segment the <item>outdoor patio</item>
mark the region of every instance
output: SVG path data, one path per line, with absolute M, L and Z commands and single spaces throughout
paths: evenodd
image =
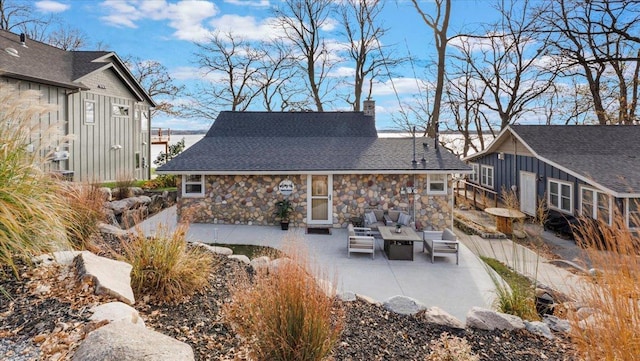
M 332 229 L 331 235 L 306 234 L 305 228 L 292 228 L 288 231 L 282 231 L 278 226 L 260 226 L 198 223 L 191 224 L 186 238 L 191 241 L 199 241 L 210 244 L 245 244 L 269 246 L 280 249 L 285 238 L 300 240 L 313 259 L 323 266 L 328 275 L 329 280 L 337 279 L 337 292 L 352 292 L 370 297 L 382 302 L 393 296 L 400 295 L 410 297 L 428 306 L 437 306 L 464 322 L 467 312 L 474 306 L 490 308 L 495 297 L 495 287 L 482 262 L 461 242 L 459 266 L 455 265 L 455 257 L 437 257 L 433 265 L 428 254 L 422 252 L 422 243 L 414 243 L 414 261 L 389 261 L 383 251 L 383 239 L 376 239 L 375 259 L 371 260 L 371 254 L 352 254 L 350 259 L 347 255 L 347 229 Z M 176 223 L 175 207 L 171 207 L 143 222 L 140 227 L 150 235 L 159 224 L 163 223 L 170 227 L 175 227 Z M 458 232 L 459 237 L 467 236 Z

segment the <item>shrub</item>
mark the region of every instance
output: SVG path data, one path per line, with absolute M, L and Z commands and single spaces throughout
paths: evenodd
M 132 188 L 136 184 L 136 180 L 132 175 L 125 172 L 120 172 L 122 173 L 118 173 L 117 178 L 115 184 L 115 190 L 114 197 L 117 199 L 124 199 L 133 196 Z
M 473 353 L 471 347 L 466 340 L 458 337 L 450 335 L 445 331 L 439 338 L 430 342 L 431 351 L 425 360 L 432 361 L 480 361 L 479 357 Z
M 231 302 L 225 306 L 223 313 L 226 320 L 232 324 L 238 334 L 247 340 L 256 359 L 265 360 L 321 360 L 330 353 L 341 332 L 343 319 L 342 314 L 335 306 L 335 289 L 325 289 L 317 283 L 314 274 L 320 277 L 322 273 L 317 270 L 313 272 L 306 256 L 295 246 L 289 246 L 285 252 L 290 258 L 285 259 L 276 266 L 267 271 L 258 271 L 251 285 L 248 281 L 237 284 L 233 290 Z
M 104 210 L 105 195 L 101 191 L 99 186 L 94 183 L 79 184 L 64 182 L 62 189 L 62 195 L 67 202 L 69 209 L 65 214 L 65 223 L 67 234 L 74 248 L 77 249 L 94 251 L 96 247 L 93 243 L 92 238 L 99 234 L 99 223 L 106 221 L 106 214 Z
M 214 260 L 212 255 L 205 249 L 195 246 L 188 246 L 185 237 L 188 225 L 178 225 L 174 232 L 169 232 L 167 226 L 160 224 L 153 235 L 147 238 L 139 228 L 129 241 L 122 240 L 123 260 L 132 265 L 131 280 L 132 286 L 137 297 L 144 295 L 150 295 L 159 300 L 170 302 L 177 302 L 205 288 L 208 284 L 208 278 L 214 267 Z
M 64 215 L 68 208 L 59 196 L 60 182 L 43 171 L 47 156 L 45 150 L 58 145 L 64 140 L 56 133 L 59 128 L 54 124 L 50 129 L 40 129 L 36 120 L 47 115 L 53 108 L 39 104 L 40 93 L 32 91 L 17 92 L 12 86 L 0 83 L 0 263 L 8 265 L 16 272 L 15 257 L 27 259 L 31 256 L 58 249 L 69 247 L 65 233 Z M 39 132 L 39 139 L 52 142 L 45 144 L 34 144 L 35 149 L 31 152 L 27 150 L 33 132 Z
M 535 297 L 535 290 L 529 279 L 510 269 L 505 265 L 495 259 L 485 257 L 481 257 L 485 263 L 497 273 L 489 272 L 496 289 L 497 294 L 496 305 L 499 311 L 505 313 L 517 316 L 523 319 L 530 320 L 540 320 L 536 310 Z
M 593 278 L 586 280 L 580 287 L 576 287 L 572 296 L 583 304 L 596 310 L 587 322 L 581 321 L 576 312 L 569 312 L 568 316 L 571 323 L 571 337 L 585 360 L 636 360 L 640 354 L 640 343 L 638 330 L 640 330 L 640 259 L 638 255 L 638 236 L 629 231 L 623 217 L 615 214 L 613 225 L 609 226 L 596 222 L 579 222 L 582 226 L 574 231 L 578 241 L 587 245 L 587 254 L 597 272 Z M 599 243 L 604 241 L 607 251 L 598 250 Z M 638 224 L 638 220 L 634 218 L 633 223 Z

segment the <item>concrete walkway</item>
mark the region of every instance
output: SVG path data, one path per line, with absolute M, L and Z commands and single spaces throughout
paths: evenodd
M 332 229 L 332 235 L 320 235 L 306 234 L 304 229 L 293 228 L 288 231 L 282 231 L 276 226 L 260 226 L 217 224 L 191 224 L 186 239 L 205 243 L 244 244 L 261 245 L 282 248 L 284 238 L 292 238 L 300 241 L 308 249 L 309 253 L 326 271 L 328 280 L 337 280 L 338 292 L 352 292 L 368 296 L 382 302 L 393 296 L 402 295 L 413 298 L 427 306 L 437 306 L 464 322 L 468 311 L 475 306 L 491 308 L 495 295 L 495 287 L 487 272 L 483 262 L 465 245 L 469 242 L 464 241 L 460 253 L 460 264 L 456 266 L 454 257 L 437 257 L 433 265 L 428 254 L 422 252 L 422 244 L 414 244 L 414 261 L 389 261 L 382 249 L 382 240 L 377 240 L 375 257 L 372 261 L 370 254 L 353 254 L 348 259 L 346 242 L 347 236 L 346 229 Z M 147 235 L 152 234 L 159 224 L 164 224 L 171 229 L 176 225 L 175 206 L 157 214 L 143 222 L 140 227 Z M 462 238 L 468 236 L 458 233 Z

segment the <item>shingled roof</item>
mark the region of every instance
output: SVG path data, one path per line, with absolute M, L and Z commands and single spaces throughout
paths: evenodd
M 157 173 L 194 174 L 241 174 L 264 173 L 292 174 L 306 172 L 349 173 L 423 173 L 447 171 L 469 173 L 470 168 L 451 153 L 442 147 L 435 148 L 433 139 L 417 138 L 415 142 L 417 165 L 413 165 L 414 142 L 413 138 L 378 138 L 373 117 L 365 115 L 361 112 L 221 112 L 204 138 L 158 169 Z M 428 145 L 427 150 L 423 152 L 425 141 Z M 424 155 L 425 162 L 420 161 Z
M 66 51 L 38 41 L 27 39 L 24 46 L 20 43 L 20 35 L 4 30 L 0 30 L 0 76 L 10 78 L 29 81 L 70 89 L 79 89 L 88 90 L 87 86 L 82 83 L 82 78 L 94 72 L 104 68 L 112 67 L 123 81 L 140 100 L 145 100 L 155 106 L 154 102 L 125 66 L 115 53 L 104 51 Z
M 594 125 L 590 126 L 534 125 L 513 125 L 506 128 L 495 141 L 497 144 L 505 133 L 510 132 L 524 144 L 536 157 L 589 183 L 596 185 L 617 195 L 622 196 L 640 193 L 640 126 L 604 126 Z M 484 152 L 469 158 L 476 158 L 480 155 L 491 151 L 493 144 Z

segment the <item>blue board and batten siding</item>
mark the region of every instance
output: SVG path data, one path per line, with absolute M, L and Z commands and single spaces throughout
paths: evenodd
M 573 184 L 573 198 L 574 202 L 573 206 L 574 210 L 578 207 L 577 201 L 579 198 L 580 185 L 587 184 L 575 177 L 532 156 L 505 154 L 502 160 L 498 158 L 498 153 L 490 153 L 472 160 L 469 162 L 481 165 L 493 166 L 494 170 L 494 185 L 493 190 L 501 195 L 503 189 L 510 190 L 512 185 L 520 186 L 520 172 L 523 171 L 536 174 L 537 178 L 536 187 L 537 199 L 546 198 L 546 190 L 548 178 L 568 182 Z

